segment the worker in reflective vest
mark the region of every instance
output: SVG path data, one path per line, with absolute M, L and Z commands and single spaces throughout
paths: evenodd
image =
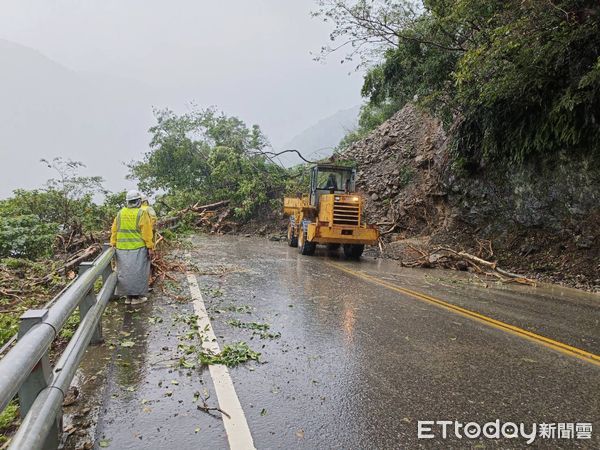
M 149 278 L 152 252 L 154 247 L 153 240 L 153 228 L 151 219 L 147 211 L 141 208 L 142 202 L 142 195 L 136 190 L 130 190 L 126 196 L 126 206 L 119 211 L 113 222 L 111 233 L 111 245 L 116 248 L 117 282 L 116 294 L 120 296 L 126 296 L 125 303 L 134 305 L 146 302 L 149 285 Z
M 150 206 L 148 197 L 146 195 L 142 194 L 142 203 L 141 208 L 147 212 L 150 218 L 153 227 L 154 227 L 157 221 L 157 215 L 153 207 L 151 206 Z

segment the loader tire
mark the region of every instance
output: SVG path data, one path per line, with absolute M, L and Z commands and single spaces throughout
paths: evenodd
M 287 241 L 289 246 L 292 247 L 298 247 L 298 237 L 294 232 L 294 230 L 290 222 L 288 225 Z
M 298 240 L 298 250 L 300 254 L 305 255 L 311 256 L 314 254 L 316 247 L 316 243 L 306 241 L 303 230 L 302 229 L 299 233 Z
M 349 259 L 359 259 L 361 256 L 364 250 L 364 244 L 345 244 L 343 245 L 344 255 Z

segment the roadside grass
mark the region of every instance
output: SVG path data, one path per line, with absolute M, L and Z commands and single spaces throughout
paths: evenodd
M 19 408 L 16 400 L 12 400 L 7 406 L 0 414 L 0 445 L 4 444 L 8 441 L 9 437 L 16 428 L 18 424 L 18 412 Z
M 67 321 L 63 327 L 60 331 L 59 336 L 63 339 L 67 340 L 67 341 L 71 339 L 75 332 L 80 322 L 80 315 L 78 309 L 69 317 Z
M 40 308 L 71 280 L 58 275 L 52 275 L 47 283 L 39 283 L 40 280 L 52 273 L 57 269 L 59 262 L 50 259 L 37 261 L 33 261 L 23 258 L 15 258 L 10 257 L 0 259 L 0 347 L 9 341 L 18 331 L 19 318 L 26 310 Z
M 11 314 L 2 313 L 0 316 L 0 345 L 4 345 L 10 338 L 18 332 L 19 322 L 18 316 Z

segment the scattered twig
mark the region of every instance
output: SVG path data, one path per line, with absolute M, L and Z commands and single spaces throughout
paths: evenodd
M 212 407 L 208 406 L 207 401 L 210 397 L 209 393 L 205 399 L 199 392 L 196 392 L 197 397 L 202 400 L 202 405 L 197 405 L 197 409 L 205 412 L 211 415 L 210 411 L 217 411 L 231 419 L 231 416 L 226 412 L 225 411 L 218 407 Z
M 206 412 L 210 414 L 210 411 L 217 411 L 231 419 L 231 416 L 219 407 L 210 407 L 205 404 L 203 405 L 197 405 L 197 409 Z

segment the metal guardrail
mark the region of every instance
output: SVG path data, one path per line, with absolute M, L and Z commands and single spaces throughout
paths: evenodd
M 115 250 L 105 244 L 103 252 L 92 262 L 80 264 L 78 277 L 48 309 L 29 310 L 21 316 L 17 343 L 0 361 L 0 412 L 18 394 L 22 422 L 10 444 L 10 449 L 54 449 L 58 447 L 62 423 L 62 402 L 84 354 L 89 344 L 102 341 L 101 317 L 115 290 L 117 279 L 111 264 Z M 49 354 L 50 346 L 64 325 L 78 307 L 80 314 L 80 324 L 54 367 L 50 367 Z M 101 277 L 103 285 L 98 294 L 94 293 L 95 281 Z

